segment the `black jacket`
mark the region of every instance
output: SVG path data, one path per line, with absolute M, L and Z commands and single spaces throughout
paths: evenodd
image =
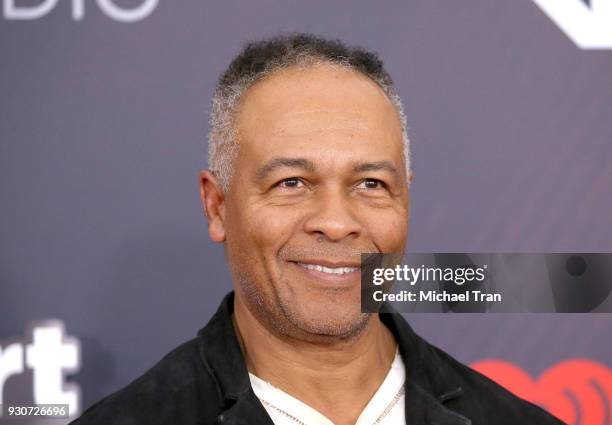
M 246 366 L 232 326 L 233 292 L 225 297 L 216 313 L 195 339 L 187 342 L 167 355 L 151 369 L 126 387 L 96 403 L 70 425 L 146 425 L 221 424 L 225 425 L 256 424 L 274 425 L 252 390 Z M 538 407 L 518 398 L 482 375 L 462 364 L 416 335 L 400 314 L 381 314 L 381 320 L 393 333 L 399 346 L 399 350 L 406 367 L 406 423 L 413 425 L 494 425 L 563 424 Z

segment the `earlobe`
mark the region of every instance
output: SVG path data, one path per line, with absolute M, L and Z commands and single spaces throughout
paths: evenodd
M 200 195 L 204 211 L 208 221 L 208 229 L 210 238 L 214 241 L 220 243 L 224 242 L 226 237 L 224 224 L 225 220 L 225 198 L 223 192 L 219 183 L 215 176 L 210 171 L 206 170 L 200 173 Z

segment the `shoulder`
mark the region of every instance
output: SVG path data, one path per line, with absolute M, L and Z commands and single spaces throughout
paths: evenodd
M 217 385 L 212 375 L 205 367 L 200 356 L 197 338 L 187 342 L 176 348 L 141 376 L 122 389 L 99 401 L 85 411 L 72 425 L 106 425 L 110 423 L 116 425 L 197 423 L 208 422 L 205 418 L 214 418 L 220 409 Z
M 541 408 L 527 401 L 520 398 L 480 373 L 458 361 L 442 350 L 430 344 L 425 342 L 434 355 L 443 363 L 449 367 L 459 378 L 463 392 L 462 396 L 448 402 L 446 406 L 471 419 L 474 425 L 495 423 L 501 425 L 514 424 L 563 425 L 561 421 L 551 415 Z

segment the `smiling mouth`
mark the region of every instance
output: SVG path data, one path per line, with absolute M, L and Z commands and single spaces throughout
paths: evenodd
M 322 265 L 306 263 L 296 262 L 296 264 L 307 270 L 310 270 L 324 273 L 332 275 L 343 275 L 356 272 L 360 270 L 360 267 L 330 267 Z

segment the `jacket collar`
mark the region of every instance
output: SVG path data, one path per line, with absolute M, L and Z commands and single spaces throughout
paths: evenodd
M 468 425 L 472 422 L 467 418 L 449 409 L 445 405 L 448 401 L 459 399 L 464 393 L 462 386 L 462 379 L 447 363 L 436 350 L 413 331 L 402 315 L 387 304 L 382 309 L 387 312 L 379 314 L 381 321 L 386 325 L 396 338 L 400 354 L 405 365 L 406 374 L 405 395 L 405 403 L 406 423 L 462 425 Z
M 225 425 L 242 424 L 248 423 L 274 425 L 272 421 L 252 390 L 245 361 L 234 330 L 231 317 L 234 303 L 234 291 L 225 296 L 217 311 L 206 326 L 198 332 L 199 338 L 198 350 L 205 367 L 214 378 L 219 399 L 222 400 L 224 410 L 217 418 L 217 423 Z
M 380 313 L 381 321 L 388 327 L 395 337 L 406 369 L 406 423 L 450 425 L 469 425 L 471 421 L 445 407 L 443 403 L 458 398 L 463 394 L 461 379 L 431 347 L 417 335 L 399 313 L 386 306 L 389 313 Z M 199 352 L 204 365 L 216 382 L 219 399 L 223 401 L 225 411 L 218 418 L 218 423 L 231 424 L 249 423 L 256 423 L 274 425 L 252 390 L 245 361 L 237 340 L 231 318 L 233 311 L 234 293 L 230 292 L 223 300 L 219 308 L 208 324 L 199 333 Z

